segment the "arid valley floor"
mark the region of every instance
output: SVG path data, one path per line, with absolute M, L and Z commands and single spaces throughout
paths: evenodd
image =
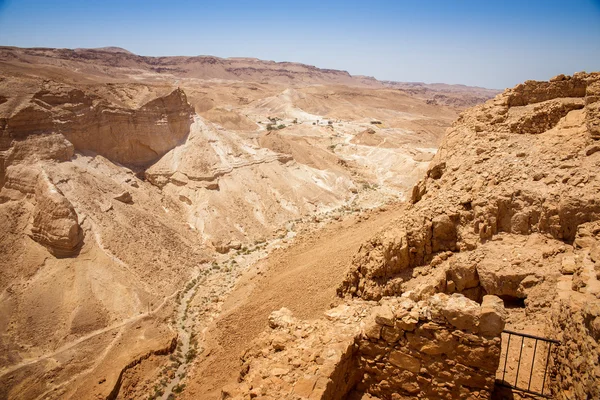
M 184 57 L 141 57 L 119 48 L 83 49 L 31 49 L 0 47 L 0 348 L 0 399 L 386 399 L 521 398 L 519 392 L 497 388 L 497 380 L 511 380 L 561 399 L 600 398 L 600 73 L 580 73 L 543 82 L 528 81 L 504 92 L 458 85 L 392 82 L 294 63 L 279 63 L 248 58 Z M 507 344 L 503 328 L 559 341 L 552 349 L 523 340 L 519 354 Z M 522 354 L 534 356 L 517 367 Z M 519 367 L 532 373 L 519 376 Z

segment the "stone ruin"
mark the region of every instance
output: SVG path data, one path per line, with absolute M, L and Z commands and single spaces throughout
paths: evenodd
M 223 389 L 223 398 L 242 399 L 337 399 L 368 394 L 384 399 L 423 398 L 479 399 L 489 398 L 493 389 L 500 355 L 501 333 L 504 327 L 506 315 L 502 300 L 495 296 L 485 296 L 481 305 L 459 294 L 449 296 L 441 293 L 416 303 L 407 296 L 383 299 L 378 302 L 358 302 L 345 304 L 327 311 L 326 319 L 309 323 L 296 320 L 286 308 L 273 313 L 270 318 L 271 331 L 263 334 L 243 357 L 244 364 L 239 385 Z

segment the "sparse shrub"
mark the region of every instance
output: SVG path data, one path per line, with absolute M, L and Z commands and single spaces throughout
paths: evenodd
M 283 129 L 287 126 L 285 124 L 281 124 L 277 126 L 277 129 Z
M 189 350 L 186 356 L 186 361 L 189 362 L 193 360 L 197 355 L 197 353 L 196 349 L 193 348 Z
M 179 384 L 175 386 L 174 386 L 172 390 L 175 393 L 180 393 L 184 390 L 185 386 L 185 384 Z

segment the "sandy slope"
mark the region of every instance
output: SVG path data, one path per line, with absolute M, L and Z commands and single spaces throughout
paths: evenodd
M 241 365 L 239 357 L 254 338 L 267 327 L 267 318 L 272 311 L 286 306 L 297 316 L 306 319 L 319 318 L 335 301 L 335 291 L 352 257 L 358 249 L 364 237 L 376 233 L 397 216 L 403 213 L 404 206 L 395 204 L 384 211 L 368 213 L 366 219 L 352 216 L 331 224 L 320 230 L 300 236 L 290 247 L 275 252 L 241 280 L 224 304 L 222 314 L 209 329 L 205 345 L 206 349 L 189 373 L 190 379 L 183 398 L 219 399 L 222 386 L 235 382 Z

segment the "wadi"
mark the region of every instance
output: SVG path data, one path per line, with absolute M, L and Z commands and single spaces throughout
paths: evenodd
M 600 72 L 559 75 L 547 81 L 528 81 L 503 91 L 470 86 L 386 81 L 298 63 L 206 56 L 146 57 L 115 47 L 85 49 L 0 47 L 0 349 L 0 399 L 460 399 L 519 398 L 600 399 Z

